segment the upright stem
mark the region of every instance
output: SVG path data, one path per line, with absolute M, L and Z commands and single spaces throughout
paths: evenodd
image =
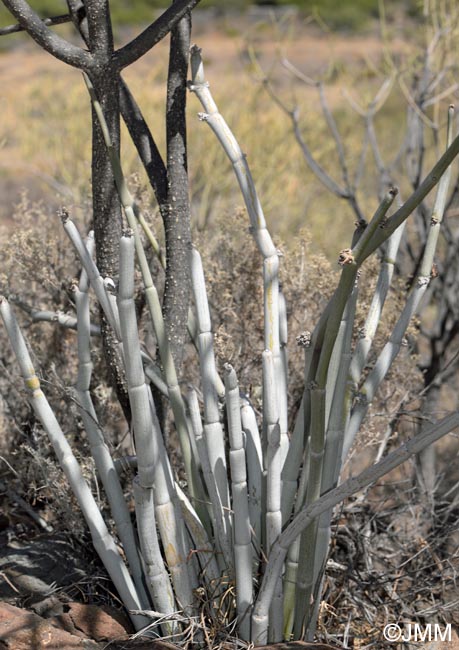
M 189 267 L 189 252 L 191 244 L 190 211 L 188 191 L 187 153 L 186 134 L 186 109 L 187 75 L 190 43 L 191 15 L 184 16 L 171 32 L 166 110 L 167 168 L 167 209 L 163 212 L 166 246 L 166 272 L 163 311 L 167 333 L 176 367 L 179 373 L 187 330 L 188 311 L 190 299 L 191 287 Z
M 97 263 L 102 277 L 108 276 L 114 279 L 118 277 L 119 245 L 122 224 L 121 207 L 115 185 L 114 177 L 109 157 L 97 116 L 92 107 L 92 194 Z M 120 145 L 119 80 L 118 72 L 110 64 L 104 64 L 91 74 L 91 79 L 107 119 L 107 123 L 112 143 L 118 153 Z M 126 417 L 130 420 L 130 410 L 125 379 L 114 336 L 103 314 L 101 314 L 101 328 L 104 352 L 111 379 L 116 388 L 117 394 Z

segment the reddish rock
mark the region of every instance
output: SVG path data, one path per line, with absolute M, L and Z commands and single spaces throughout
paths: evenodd
M 54 624 L 77 636 L 93 639 L 97 641 L 107 641 L 117 639 L 125 639 L 133 631 L 128 619 L 119 612 L 108 607 L 84 604 L 75 602 L 66 604 L 67 612 L 53 619 Z
M 99 650 L 100 646 L 93 641 L 83 639 L 53 625 L 48 621 L 29 611 L 20 609 L 7 603 L 0 603 L 0 650 Z
M 69 603 L 67 612 L 53 618 L 45 619 L 30 611 L 20 609 L 7 603 L 0 602 L 0 650 L 101 650 L 107 643 L 96 643 L 110 641 L 110 650 L 180 650 L 179 646 L 164 641 L 141 638 L 134 640 L 128 640 L 129 622 L 118 612 L 102 607 L 77 603 Z M 324 644 L 314 644 L 302 642 L 290 642 L 257 647 L 256 650 L 335 650 L 331 646 Z M 454 645 L 451 650 L 457 650 Z

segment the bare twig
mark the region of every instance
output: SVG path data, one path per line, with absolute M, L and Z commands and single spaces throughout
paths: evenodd
M 64 14 L 56 16 L 42 19 L 42 22 L 47 26 L 52 26 L 66 23 L 71 21 L 71 18 L 69 14 Z M 8 35 L 14 33 L 25 31 L 23 26 L 21 24 L 17 23 L 0 28 L 0 36 Z
M 94 60 L 92 54 L 81 48 L 72 44 L 50 30 L 46 24 L 30 6 L 26 0 L 4 0 L 4 3 L 7 8 L 15 17 L 24 30 L 44 49 L 59 59 L 66 63 L 75 67 L 87 70 L 91 69 Z
M 140 58 L 169 33 L 180 20 L 198 4 L 200 0 L 176 0 L 163 14 L 132 41 L 115 52 L 114 59 L 117 65 L 120 70 L 130 65 Z

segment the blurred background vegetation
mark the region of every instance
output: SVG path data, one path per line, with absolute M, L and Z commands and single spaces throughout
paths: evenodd
M 303 12 L 313 15 L 326 22 L 332 29 L 363 29 L 371 18 L 379 17 L 379 0 L 319 0 L 263 0 L 256 1 L 252 0 L 203 0 L 200 4 L 201 9 L 211 8 L 217 11 L 246 10 L 254 6 L 280 7 L 285 6 L 297 7 Z M 117 25 L 128 25 L 139 24 L 150 21 L 152 8 L 159 9 L 167 7 L 169 3 L 164 0 L 139 0 L 132 2 L 125 0 L 111 0 L 110 4 L 114 21 Z M 66 13 L 65 4 L 62 0 L 36 0 L 29 3 L 41 16 L 46 17 Z M 419 16 L 422 12 L 422 0 L 388 0 L 387 7 L 395 7 L 412 16 Z M 8 24 L 11 20 L 7 10 L 2 6 L 0 10 L 0 24 Z
M 290 122 L 266 92 L 262 80 L 268 75 L 280 97 L 290 108 L 299 107 L 302 132 L 312 152 L 329 173 L 340 178 L 335 148 L 318 101 L 317 91 L 291 76 L 281 64 L 285 56 L 302 72 L 322 82 L 345 145 L 351 167 L 358 165 L 365 129 L 364 121 L 352 108 L 342 89 L 349 91 L 356 102 L 367 105 L 385 79 L 399 69 L 409 77 L 416 66 L 417 47 L 424 39 L 422 3 L 411 0 L 400 2 L 389 0 L 378 8 L 378 0 L 322 1 L 305 0 L 278 12 L 236 0 L 222 3 L 203 0 L 201 9 L 194 12 L 194 39 L 202 48 L 208 77 L 220 108 L 248 156 L 272 232 L 285 240 L 292 240 L 306 226 L 317 248 L 332 260 L 351 236 L 354 218 L 346 202 L 338 202 L 318 182 L 306 164 L 294 139 Z M 5 199 L 0 206 L 0 221 L 11 223 L 11 205 L 19 202 L 25 188 L 31 200 L 43 200 L 51 211 L 64 203 L 75 206 L 79 219 L 87 212 L 90 169 L 90 110 L 86 90 L 79 73 L 42 53 L 25 34 L 14 34 L 0 38 L 0 74 L 5 81 L 2 96 L 2 121 L 0 125 L 0 191 Z M 208 130 L 197 121 L 198 104 L 190 96 L 188 132 L 193 215 L 198 229 L 208 229 L 219 215 L 232 214 L 240 205 L 239 192 L 224 155 Z M 167 72 L 167 42 L 162 43 L 124 74 L 151 127 L 160 148 L 164 152 L 163 124 L 164 84 Z M 375 124 L 385 134 L 380 144 L 383 156 L 396 152 L 405 129 L 407 103 L 396 84 Z M 118 42 L 125 42 L 139 30 L 138 24 L 151 19 L 151 1 L 111 1 Z M 146 183 L 130 138 L 123 138 L 123 163 L 128 174 L 138 173 L 140 187 Z M 32 6 L 43 16 L 65 14 L 65 3 L 58 0 L 36 0 Z M 368 177 L 363 206 L 370 214 L 375 206 L 374 180 L 376 171 L 370 160 L 365 170 Z M 2 6 L 0 24 L 15 22 Z M 68 24 L 52 28 L 68 37 L 72 29 Z M 340 20 L 347 12 L 359 18 L 355 22 Z M 385 19 L 383 30 L 377 16 L 382 9 Z M 324 227 L 333 219 L 333 228 Z

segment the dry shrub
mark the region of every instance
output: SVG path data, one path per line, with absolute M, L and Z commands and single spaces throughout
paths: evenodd
M 257 408 L 261 406 L 261 354 L 263 350 L 263 297 L 262 258 L 247 227 L 248 219 L 245 210 L 241 209 L 220 219 L 212 226 L 213 236 L 208 233 L 199 233 L 196 244 L 202 254 L 213 324 L 215 347 L 220 370 L 228 360 L 237 372 L 241 390 L 247 393 Z M 281 256 L 280 278 L 287 305 L 289 365 L 289 421 L 291 429 L 302 395 L 304 384 L 304 358 L 302 350 L 295 343 L 301 332 L 313 330 L 339 279 L 339 266 L 331 264 L 324 255 L 314 249 L 308 231 L 303 229 L 293 243 L 278 245 Z M 417 366 L 417 324 L 415 321 L 408 330 L 403 350 L 394 363 L 371 408 L 358 443 L 376 443 L 400 409 L 414 399 L 422 386 L 422 376 Z M 367 372 L 373 366 L 380 351 L 390 335 L 404 304 L 407 289 L 401 280 L 395 280 L 387 299 L 383 314 L 369 359 Z M 359 280 L 359 298 L 356 319 L 355 338 L 363 324 L 373 296 L 379 271 L 379 261 L 375 255 L 363 267 Z
M 230 361 L 237 372 L 241 387 L 249 396 L 258 410 L 261 406 L 261 355 L 263 348 L 263 307 L 262 260 L 247 226 L 248 220 L 243 209 L 223 216 L 195 237 L 195 243 L 202 254 L 211 310 L 218 367 L 222 370 L 223 363 Z M 14 432 L 15 444 L 9 449 L 8 460 L 14 471 L 5 468 L 5 476 L 16 491 L 60 530 L 71 531 L 76 538 L 85 539 L 85 525 L 44 433 L 36 422 L 21 385 L 4 333 L 0 331 L 3 343 L 1 386 L 5 427 Z M 36 308 L 74 312 L 71 294 L 67 289 L 69 281 L 79 273 L 79 265 L 54 216 L 50 217 L 42 207 L 30 205 L 25 198 L 18 207 L 22 229 L 9 235 L 0 251 L 2 270 L 0 290 Z M 314 250 L 307 232 L 303 230 L 292 245 L 280 244 L 282 290 L 287 302 L 289 363 L 289 410 L 291 427 L 302 396 L 303 386 L 303 351 L 295 343 L 297 336 L 306 330 L 312 331 L 338 280 L 340 269 Z M 29 314 L 16 310 L 26 331 L 44 387 L 87 478 L 95 491 L 97 486 L 86 440 L 69 388 L 76 379 L 77 364 L 75 332 L 50 323 L 32 323 Z M 373 406 L 364 428 L 363 439 L 366 445 L 377 441 L 404 401 L 409 400 L 422 383 L 413 349 L 407 346 L 406 353 L 400 355 Z M 107 381 L 98 338 L 94 337 L 93 344 L 95 365 L 92 388 L 96 406 L 110 445 L 115 454 L 120 442 L 119 422 L 123 421 L 114 395 Z M 406 287 L 396 283 L 389 296 L 370 360 L 370 365 L 392 329 L 403 302 Z M 361 276 L 356 331 L 362 324 L 374 291 L 379 265 L 376 258 L 366 263 Z M 184 381 L 199 385 L 196 351 L 191 344 L 187 348 L 182 376 Z M 151 327 L 145 315 L 140 324 L 144 340 L 151 336 Z M 335 585 L 336 593 L 329 599 L 332 606 L 344 587 L 332 578 L 326 586 Z M 170 455 L 180 476 L 180 457 L 176 451 Z M 157 214 L 150 213 L 154 229 L 159 227 Z M 144 190 L 138 185 L 137 196 L 145 204 Z M 155 275 L 161 288 L 162 274 L 158 267 Z M 409 335 L 414 341 L 417 332 L 414 326 Z M 106 508 L 103 495 L 99 495 L 102 507 Z M 97 320 L 97 312 L 93 303 L 93 317 Z
M 31 308 L 74 315 L 74 306 L 69 287 L 71 280 L 79 274 L 80 268 L 72 249 L 55 213 L 50 215 L 41 203 L 32 205 L 24 194 L 14 211 L 14 220 L 21 226 L 13 231 L 4 228 L 0 250 L 0 294 L 6 295 L 15 306 L 15 311 L 28 341 L 34 363 L 45 393 L 89 481 L 94 485 L 95 478 L 93 462 L 70 387 L 76 382 L 77 368 L 76 332 L 48 322 L 34 322 L 27 310 Z M 5 462 L 1 469 L 16 492 L 32 505 L 44 510 L 48 521 L 62 530 L 71 530 L 76 537 L 81 536 L 86 527 L 76 502 L 45 434 L 37 422 L 29 402 L 3 326 L 0 330 L 1 360 L 0 380 L 2 431 L 2 453 L 6 456 L 13 472 Z M 107 380 L 99 337 L 93 337 L 94 378 L 92 386 L 96 408 L 109 443 L 114 451 L 120 440 L 120 410 Z M 97 321 L 97 310 L 93 304 L 93 317 Z
M 318 634 L 324 639 L 358 649 L 388 647 L 382 636 L 384 626 L 390 623 L 418 623 L 421 627 L 436 623 L 444 627 L 447 623 L 458 626 L 457 601 L 458 596 L 457 573 L 459 566 L 457 507 L 453 509 L 448 501 L 438 501 L 433 512 L 426 514 L 426 506 L 409 476 L 400 469 L 398 477 L 384 477 L 384 483 L 343 505 L 332 526 L 332 543 L 325 581 Z

